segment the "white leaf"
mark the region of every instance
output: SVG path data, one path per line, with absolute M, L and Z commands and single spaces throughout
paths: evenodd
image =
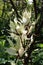
M 33 0 L 28 0 L 28 4 L 32 4 Z

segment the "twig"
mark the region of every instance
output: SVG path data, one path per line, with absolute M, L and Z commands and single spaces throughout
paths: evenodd
M 10 0 L 10 2 L 12 6 L 16 13 L 17 17 L 22 19 L 20 15 L 19 15 L 15 6 L 12 0 Z

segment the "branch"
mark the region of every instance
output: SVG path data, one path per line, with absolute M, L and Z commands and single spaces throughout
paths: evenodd
M 9 33 L 12 33 L 19 36 L 22 34 L 19 34 L 19 33 L 15 31 L 7 30 Z
M 10 2 L 12 6 L 16 13 L 17 17 L 22 19 L 20 15 L 19 15 L 15 6 L 12 0 L 10 0 Z
M 37 11 L 36 4 L 36 0 L 33 0 L 34 7 L 35 15 L 35 19 L 37 19 Z
M 25 55 L 24 60 L 24 65 L 28 65 L 28 62 L 30 58 L 31 54 L 34 49 L 35 37 L 33 35 L 33 40 L 34 41 L 30 42 L 30 47 L 27 48 L 27 52 L 28 56 L 26 57 Z

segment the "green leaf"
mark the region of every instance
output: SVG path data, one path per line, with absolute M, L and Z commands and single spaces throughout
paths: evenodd
M 11 40 L 7 38 L 8 41 L 11 47 L 14 47 L 14 45 L 12 41 L 13 40 Z
M 16 49 L 12 47 L 8 48 L 6 48 L 6 52 L 11 55 L 16 55 Z

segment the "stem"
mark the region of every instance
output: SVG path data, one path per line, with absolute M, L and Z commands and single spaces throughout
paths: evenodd
M 15 11 L 18 18 L 22 18 L 21 17 L 18 13 L 16 8 L 12 0 L 10 0 L 10 2 L 12 6 Z
M 37 11 L 36 4 L 36 0 L 33 0 L 34 7 L 35 15 L 35 19 L 37 19 Z

